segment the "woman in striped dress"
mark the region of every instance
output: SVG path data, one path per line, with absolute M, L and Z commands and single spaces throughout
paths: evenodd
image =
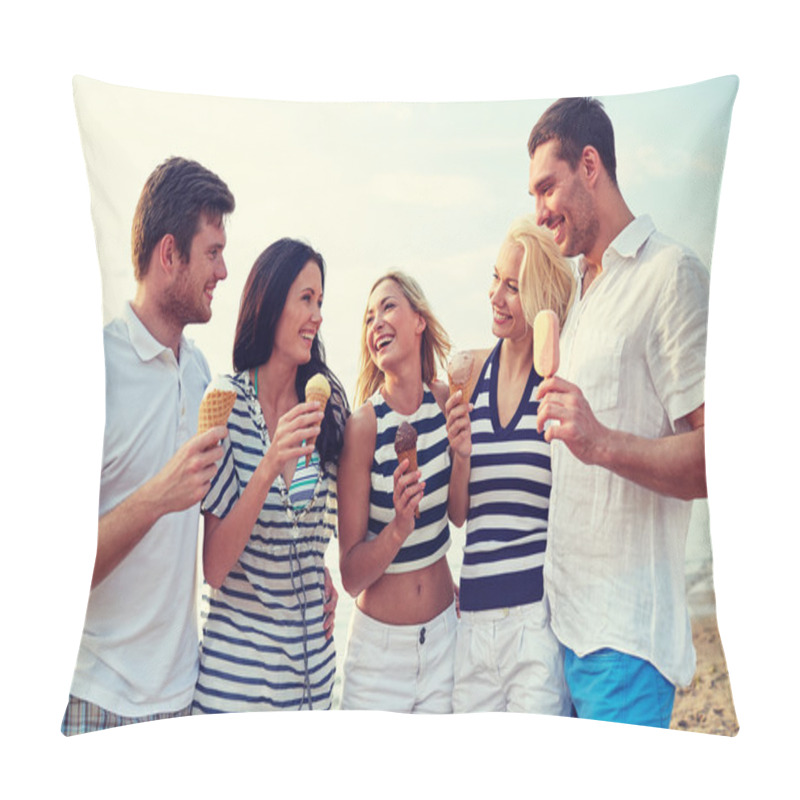
M 417 283 L 402 272 L 391 272 L 376 282 L 371 291 L 363 323 L 361 369 L 356 392 L 358 408 L 348 420 L 340 467 L 339 541 L 341 577 L 346 591 L 357 598 L 351 621 L 343 671 L 342 708 L 441 713 L 452 711 L 453 658 L 457 620 L 453 580 L 445 554 L 450 545 L 447 505 L 451 471 L 444 408 L 448 387 L 435 379 L 437 363 L 443 363 L 449 349 L 447 336 L 433 315 Z M 405 457 L 398 462 L 394 444 L 397 428 L 405 421 L 415 429 L 418 469 L 413 471 Z
M 326 365 L 319 334 L 324 276 L 324 259 L 305 243 L 283 238 L 271 245 L 257 259 L 245 284 L 232 353 L 236 373 L 229 378 L 238 393 L 223 444 L 225 453 L 203 505 L 204 519 L 203 567 L 210 589 L 193 710 L 195 714 L 233 711 L 331 708 L 336 656 L 332 635 L 335 593 L 324 565 L 324 553 L 336 525 L 336 471 L 348 409 L 345 393 Z M 314 373 L 325 373 L 333 389 L 323 416 L 316 403 L 303 402 L 305 381 Z
M 456 651 L 454 711 L 521 711 L 561 715 L 569 715 L 571 706 L 563 676 L 563 655 L 549 625 L 549 611 L 543 589 L 543 570 L 551 480 L 550 447 L 537 431 L 535 389 L 541 379 L 533 368 L 532 322 L 539 309 L 552 308 L 563 323 L 575 289 L 571 270 L 558 251 L 550 235 L 527 216 L 513 222 L 496 260 L 489 295 L 492 311 L 492 333 L 498 340 L 493 349 L 475 352 L 477 382 L 467 398 L 456 392 L 446 406 L 454 467 L 463 461 L 469 462 L 468 478 L 451 487 L 451 520 L 460 526 L 466 519 L 466 536 L 459 592 L 461 615 Z

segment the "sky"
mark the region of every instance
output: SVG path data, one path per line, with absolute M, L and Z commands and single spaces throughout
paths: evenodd
M 167 156 L 179 155 L 199 160 L 227 181 L 238 202 L 227 226 L 226 260 L 229 276 L 215 291 L 212 323 L 187 329 L 208 357 L 213 372 L 231 371 L 230 355 L 240 294 L 255 257 L 273 240 L 287 235 L 307 241 L 326 258 L 327 274 L 322 335 L 331 365 L 350 393 L 355 385 L 361 321 L 371 283 L 388 269 L 401 268 L 417 278 L 456 347 L 486 347 L 492 342 L 488 287 L 495 257 L 512 219 L 535 211 L 527 181 L 527 137 L 534 122 L 554 98 L 497 102 L 390 103 L 299 103 L 211 97 L 130 89 L 79 77 L 75 83 L 76 109 L 82 134 L 103 285 L 104 322 L 116 315 L 135 291 L 130 253 L 130 223 L 141 188 L 151 170 Z M 718 197 L 737 78 L 729 76 L 684 87 L 647 93 L 601 97 L 615 126 L 619 184 L 634 213 L 649 213 L 660 230 L 694 249 L 706 265 L 711 265 Z
M 784 674 L 771 664 L 793 663 L 797 540 L 793 509 L 798 439 L 789 347 L 795 338 L 797 276 L 791 236 L 798 223 L 791 140 L 796 52 L 786 5 L 770 0 L 739 12 L 729 5 L 682 0 L 633 6 L 619 0 L 557 6 L 499 0 L 473 14 L 460 4 L 408 1 L 402 9 L 346 0 L 335 4 L 167 3 L 141 0 L 134 6 L 77 0 L 72 3 L 15 4 L 6 11 L 2 52 L 4 276 L 0 318 L 7 391 L 2 394 L 11 485 L 6 487 L 4 656 L 2 669 L 12 741 L 7 746 L 3 781 L 51 794 L 69 784 L 113 785 L 119 795 L 184 791 L 282 791 L 302 774 L 315 795 L 347 790 L 405 796 L 424 788 L 467 796 L 512 794 L 530 787 L 568 797 L 605 787 L 636 796 L 742 792 L 777 793 L 791 775 L 794 719 Z M 603 96 L 618 132 L 638 130 L 641 138 L 627 143 L 622 188 L 634 212 L 649 212 L 660 227 L 690 241 L 701 215 L 693 199 L 703 182 L 692 183 L 685 206 L 666 208 L 661 196 L 644 196 L 649 168 L 666 177 L 682 164 L 684 131 L 657 117 L 626 121 L 610 98 L 739 74 L 713 247 L 708 366 L 706 388 L 709 497 L 718 620 L 741 730 L 735 739 L 526 717 L 425 720 L 321 714 L 310 718 L 187 720 L 187 724 L 143 726 L 65 742 L 58 731 L 83 620 L 94 553 L 103 415 L 102 294 L 87 172 L 73 103 L 72 79 L 77 73 L 113 84 L 163 91 L 297 102 L 514 102 L 576 94 Z M 323 332 L 343 374 L 368 283 L 335 279 L 356 263 L 380 271 L 392 260 L 418 275 L 458 342 L 481 336 L 482 269 L 488 270 L 511 215 L 528 210 L 524 145 L 534 115 L 527 110 L 502 125 L 503 162 L 481 157 L 465 171 L 448 167 L 447 203 L 464 199 L 460 225 L 441 229 L 442 252 L 416 246 L 444 210 L 420 211 L 406 229 L 379 214 L 354 215 L 351 196 L 330 191 L 313 176 L 336 167 L 322 144 L 356 142 L 376 166 L 351 187 L 375 197 L 434 199 L 430 183 L 413 183 L 397 149 L 373 153 L 374 128 L 309 125 L 296 133 L 319 143 L 301 178 L 282 196 L 245 190 L 248 166 L 225 175 L 241 203 L 229 226 L 232 274 L 216 296 L 214 325 L 225 343 L 224 306 L 235 307 L 244 272 L 267 241 L 284 234 L 306 237 L 325 254 L 330 269 Z M 430 278 L 446 271 L 467 272 L 476 315 L 463 333 L 448 316 L 447 298 Z M 134 196 L 164 148 L 154 146 L 155 125 L 137 140 L 153 149 L 150 157 L 109 163 Z M 367 245 L 368 235 L 337 239 L 344 224 L 380 227 L 380 246 Z M 455 150 L 453 141 L 415 173 L 440 175 Z M 489 161 L 507 182 L 490 197 L 480 197 Z M 223 116 L 196 121 L 216 138 L 232 135 L 230 122 Z M 264 227 L 250 240 L 244 235 L 259 203 Z M 108 243 L 127 270 L 128 232 L 120 246 Z M 698 101 L 680 123 L 688 126 L 705 112 Z M 276 132 L 252 128 L 246 135 L 265 143 Z M 335 317 L 345 326 L 341 350 L 332 330 Z M 463 209 L 477 207 L 485 202 L 477 223 Z M 117 221 L 122 231 L 129 226 L 131 207 Z M 325 204 L 312 216 L 313 197 Z M 457 141 L 472 142 L 470 128 Z

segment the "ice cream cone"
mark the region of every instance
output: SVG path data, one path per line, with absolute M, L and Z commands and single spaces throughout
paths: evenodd
M 418 469 L 416 449 L 403 451 L 397 454 L 398 458 L 398 462 L 402 462 L 404 459 L 408 459 L 409 463 L 408 471 L 413 472 Z
M 409 464 L 407 472 L 414 472 L 418 469 L 417 458 L 417 453 L 416 449 L 403 451 L 398 453 L 398 462 L 402 462 L 404 458 L 409 460 Z M 419 507 L 418 505 L 414 513 L 415 518 L 419 518 L 420 514 Z
M 234 405 L 237 395 L 235 390 L 212 388 L 203 396 L 198 415 L 198 433 L 203 433 L 216 426 L 223 426 L 227 424 L 227 420 Z
M 534 350 L 533 357 L 535 370 L 541 377 L 546 378 L 552 377 L 559 368 L 559 323 L 557 315 L 550 309 L 545 309 L 538 312 L 533 322 L 533 344 Z
M 474 365 L 474 355 L 468 351 L 459 351 L 452 356 L 447 366 L 448 381 L 450 394 L 451 398 L 458 390 L 462 391 L 462 398 L 465 402 L 469 402 L 468 393 Z
M 409 463 L 408 472 L 416 472 L 418 468 L 416 444 L 417 438 L 416 430 L 407 422 L 403 422 L 398 428 L 395 438 L 394 446 L 399 462 L 408 459 Z M 419 506 L 416 507 L 414 515 L 416 519 L 420 517 Z
M 305 389 L 305 398 L 306 402 L 318 402 L 320 405 L 320 410 L 324 414 L 327 403 L 331 393 L 330 385 L 327 379 L 321 373 L 317 373 L 308 380 Z M 307 441 L 307 444 L 314 445 L 316 440 L 316 436 Z M 312 456 L 310 454 L 306 456 L 305 465 L 308 466 Z

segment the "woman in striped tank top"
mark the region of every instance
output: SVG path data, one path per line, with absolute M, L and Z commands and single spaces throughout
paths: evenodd
M 193 707 L 194 714 L 256 710 L 331 708 L 336 657 L 332 634 L 335 592 L 324 565 L 324 553 L 336 524 L 336 472 L 348 408 L 344 390 L 326 366 L 319 336 L 325 261 L 306 243 L 283 238 L 269 246 L 256 260 L 244 288 L 233 348 L 234 375 L 229 378 L 238 395 L 229 418 L 223 458 L 202 507 L 205 526 L 203 565 L 210 592 Z M 333 389 L 323 415 L 316 403 L 302 402 L 306 380 L 318 371 L 326 375 Z
M 437 363 L 443 364 L 450 346 L 446 334 L 434 317 L 416 281 L 399 271 L 380 278 L 371 290 L 363 325 L 361 366 L 356 395 L 357 408 L 348 421 L 340 467 L 339 524 L 340 563 L 343 586 L 356 600 L 350 626 L 343 671 L 342 708 L 444 713 L 452 711 L 453 661 L 457 620 L 454 583 L 445 554 L 451 542 L 447 512 L 451 471 L 444 408 L 449 389 L 435 378 Z M 406 457 L 399 462 L 394 446 L 396 430 L 405 421 L 417 431 L 418 470 L 410 470 Z
M 537 226 L 532 215 L 514 221 L 500 249 L 490 285 L 489 297 L 492 310 L 492 334 L 499 339 L 493 350 L 477 351 L 469 398 L 456 393 L 446 405 L 454 467 L 465 459 L 470 465 L 467 477 L 451 487 L 451 520 L 460 525 L 466 521 L 466 541 L 460 578 L 461 619 L 456 650 L 454 711 L 521 711 L 561 715 L 570 714 L 571 705 L 564 680 L 562 651 L 549 626 L 549 611 L 543 588 L 543 570 L 551 480 L 550 446 L 537 431 L 535 389 L 541 379 L 534 371 L 532 325 L 536 312 L 547 307 L 555 310 L 562 326 L 576 286 L 572 272 L 553 242 L 552 235 Z

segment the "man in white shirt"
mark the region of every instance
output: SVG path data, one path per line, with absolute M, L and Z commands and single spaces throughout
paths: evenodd
M 565 647 L 565 671 L 577 716 L 665 727 L 669 726 L 676 685 L 689 685 L 696 666 L 684 582 L 685 545 L 692 499 L 706 496 L 704 437 L 704 375 L 709 273 L 692 252 L 658 233 L 647 216 L 634 218 L 617 186 L 613 128 L 599 100 L 567 97 L 554 103 L 534 126 L 529 141 L 531 195 L 535 198 L 538 224 L 549 227 L 563 255 L 577 258 L 580 287 L 561 336 L 561 365 L 557 376 L 540 383 L 538 426 L 552 443 L 553 481 L 544 579 L 555 633 Z
M 133 220 L 132 243 L 137 292 L 122 318 L 113 320 L 104 330 L 106 381 L 106 415 L 100 495 L 98 543 L 88 607 L 62 732 L 69 735 L 189 712 L 197 675 L 198 635 L 195 609 L 195 583 L 200 499 L 204 497 L 223 451 L 219 443 L 228 431 L 222 426 L 196 436 L 199 403 L 211 376 L 204 356 L 183 334 L 184 325 L 209 321 L 214 288 L 227 274 L 223 255 L 226 239 L 223 220 L 234 210 L 235 200 L 223 180 L 198 163 L 172 157 L 154 169 L 143 188 Z

